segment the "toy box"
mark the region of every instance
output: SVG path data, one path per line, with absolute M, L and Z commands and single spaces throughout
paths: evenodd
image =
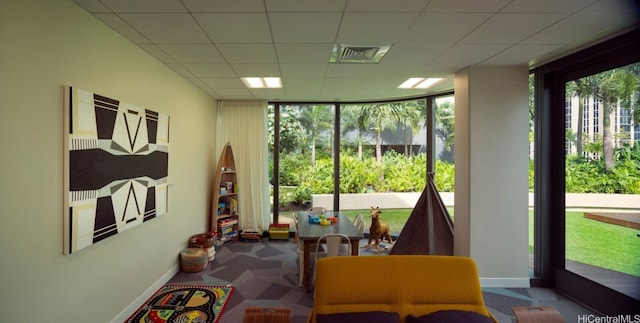
M 270 224 L 269 227 L 269 236 L 270 240 L 288 240 L 289 238 L 289 224 Z

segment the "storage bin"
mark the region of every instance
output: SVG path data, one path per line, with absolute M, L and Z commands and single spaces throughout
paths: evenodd
M 289 224 L 270 224 L 269 227 L 269 238 L 272 240 L 288 240 L 289 238 Z

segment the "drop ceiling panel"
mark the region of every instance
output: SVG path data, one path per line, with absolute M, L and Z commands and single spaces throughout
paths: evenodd
M 279 66 L 276 64 L 232 64 L 231 66 L 236 73 L 240 77 L 279 77 L 280 75 Z
M 118 13 L 123 12 L 127 12 L 131 13 L 136 12 L 151 12 L 155 13 L 170 12 L 174 13 L 181 12 L 187 12 L 186 8 L 182 4 L 180 0 L 138 0 L 134 1 L 128 0 L 100 0 L 100 2 L 109 8 L 114 12 Z
M 76 3 L 89 12 L 94 13 L 111 13 L 111 10 L 102 4 L 100 1 L 96 0 L 74 0 L 75 4 Z
M 193 74 L 181 65 L 179 64 L 169 63 L 165 65 L 169 66 L 168 67 L 175 71 L 182 76 L 186 78 L 193 78 L 194 76 Z
M 216 77 L 210 78 L 200 78 L 205 84 L 219 92 L 223 89 L 246 89 L 246 88 L 239 78 L 235 77 L 231 77 L 227 78 L 223 77 Z
M 196 20 L 205 31 L 214 43 L 271 43 L 272 41 L 266 14 L 262 13 L 202 13 L 193 15 Z
M 200 63 L 225 63 L 225 59 L 216 48 L 213 44 L 166 44 L 157 46 L 171 57 L 177 61 L 185 64 Z
M 267 10 L 271 12 L 340 12 L 344 9 L 346 0 L 324 0 L 320 1 L 316 0 L 265 0 Z
M 370 75 L 374 70 L 369 66 L 371 64 L 329 64 L 326 74 L 325 74 L 327 78 L 334 77 L 366 77 Z
M 433 44 L 441 46 L 451 46 L 473 30 L 479 25 L 491 17 L 491 15 L 486 13 L 423 13 L 416 19 L 401 39 L 402 42 L 408 42 L 426 44 Z
M 396 42 L 408 28 L 413 21 L 417 16 L 417 14 L 399 13 L 345 13 L 337 39 L 338 42 L 357 45 L 361 44 L 366 45 L 389 45 Z
M 538 32 L 546 27 L 555 23 L 562 19 L 566 15 L 562 14 L 502 14 L 498 13 L 474 30 L 467 36 L 460 43 L 477 44 L 515 44 Z M 510 26 L 506 29 L 504 26 Z
M 364 83 L 364 79 L 356 77 L 326 77 L 323 84 L 323 89 L 336 89 L 347 88 L 356 89 L 360 87 Z
M 285 98 L 285 94 L 284 89 L 281 88 L 277 89 L 249 89 L 249 91 L 253 96 L 254 98 L 259 99 L 263 99 L 268 100 L 269 98 L 273 98 L 280 99 Z
M 515 13 L 571 13 L 584 8 L 596 2 L 598 0 L 575 0 L 569 1 L 547 0 L 538 0 L 534 1 L 528 0 L 514 0 L 505 7 L 503 9 L 504 12 Z
M 210 42 L 207 36 L 197 24 L 190 14 L 146 14 L 121 14 L 120 17 L 148 39 L 156 43 L 162 43 L 166 44 L 175 43 L 206 43 Z
M 251 99 L 258 95 L 275 100 L 371 100 L 450 91 L 453 87 L 453 74 L 466 67 L 479 64 L 501 65 L 528 64 L 532 65 L 552 60 L 593 42 L 619 33 L 638 21 L 637 11 L 630 8 L 627 0 L 324 0 L 74 0 L 78 4 L 116 31 L 217 99 Z M 393 45 L 386 56 L 378 64 L 328 64 L 332 46 L 338 41 L 353 45 Z M 281 75 L 284 86 L 282 90 L 251 92 L 244 87 L 237 74 L 257 76 Z M 398 90 L 397 85 L 410 77 L 445 77 L 443 81 L 426 90 Z
M 456 12 L 460 13 L 479 12 L 496 12 L 512 1 L 513 0 L 485 0 L 481 1 L 473 0 L 432 0 L 424 11 L 431 12 Z
M 284 78 L 295 77 L 318 77 L 322 78 L 325 74 L 328 67 L 328 63 L 323 64 L 280 64 L 280 70 Z
M 234 89 L 224 88 L 215 88 L 215 91 L 219 94 L 221 99 L 231 99 L 235 100 L 242 99 L 254 99 L 254 96 L 245 88 L 238 88 Z
M 237 76 L 236 72 L 227 64 L 183 64 L 184 68 L 185 68 L 197 77 L 205 78 L 208 77 L 221 77 L 225 78 L 227 77 L 232 78 Z
M 256 64 L 273 63 L 277 63 L 275 52 L 272 44 L 218 44 L 217 47 L 225 58 L 230 63 L 252 63 Z
M 498 44 L 494 45 L 471 45 L 467 44 L 465 45 L 461 44 L 453 47 L 445 52 L 433 62 L 433 64 L 440 65 L 453 65 L 463 67 L 471 66 L 482 63 L 482 62 L 506 49 L 509 45 L 502 45 Z
M 154 57 L 158 60 L 163 63 L 178 63 L 175 59 L 170 56 L 164 51 L 157 46 L 152 44 L 138 44 L 138 46 Z
M 191 12 L 264 12 L 265 8 L 263 4 L 263 0 L 244 0 L 240 1 L 236 0 L 181 0 Z
M 326 43 L 324 44 L 275 44 L 278 60 L 281 64 L 304 63 L 324 63 L 328 62 L 333 47 L 333 43 Z
M 289 77 L 284 79 L 283 80 L 283 85 L 285 89 L 309 89 L 320 88 L 325 80 L 319 77 Z
M 269 13 L 269 19 L 272 30 L 273 38 L 276 43 L 330 43 L 334 42 L 338 29 L 342 15 L 341 13 L 298 13 L 294 14 L 278 13 Z
M 132 42 L 138 44 L 148 44 L 152 42 L 134 29 L 117 15 L 109 13 L 99 13 L 94 16 L 111 28 L 119 33 Z
M 492 65 L 513 65 L 526 64 L 546 53 L 560 48 L 560 45 L 530 45 L 518 44 L 508 48 L 504 51 L 494 56 L 483 62 L 483 64 Z
M 444 51 L 450 47 L 448 46 L 438 44 L 434 45 L 419 43 L 399 43 L 394 45 L 393 45 L 389 51 L 381 61 L 382 64 L 394 64 L 398 65 L 403 64 L 416 64 L 420 65 L 430 62 L 437 57 Z
M 386 0 L 349 0 L 345 11 L 350 12 L 419 12 L 423 10 L 429 2 L 429 0 L 396 0 L 392 1 Z

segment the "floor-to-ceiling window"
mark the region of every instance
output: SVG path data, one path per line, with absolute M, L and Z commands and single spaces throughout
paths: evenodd
M 331 210 L 339 209 L 351 217 L 358 213 L 368 213 L 368 208 L 378 206 L 385 209 L 385 219 L 391 226 L 394 233 L 400 232 L 413 208 L 411 201 L 417 199 L 425 186 L 429 159 L 435 166 L 437 187 L 449 194 L 453 194 L 454 173 L 453 160 L 453 120 L 454 103 L 452 94 L 438 96 L 380 102 L 307 104 L 303 103 L 274 103 L 269 106 L 270 137 L 270 179 L 272 186 L 272 210 L 275 222 L 288 222 L 293 212 L 319 206 Z M 380 196 L 373 193 L 389 195 L 383 198 L 388 202 L 380 206 Z M 428 143 L 429 138 L 433 138 L 433 144 Z
M 536 69 L 536 151 L 535 258 L 534 275 L 541 286 L 552 287 L 606 314 L 637 313 L 640 303 L 640 237 L 633 223 L 640 223 L 640 151 L 629 133 L 634 128 L 631 116 L 636 113 L 640 114 L 639 102 L 640 94 L 640 31 L 634 31 Z

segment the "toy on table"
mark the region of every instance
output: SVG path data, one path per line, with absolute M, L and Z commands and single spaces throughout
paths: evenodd
M 325 215 L 320 214 L 322 215 L 309 215 L 308 218 L 308 222 L 312 224 L 329 225 L 338 222 L 338 218 L 334 216 L 330 217 L 325 217 Z

